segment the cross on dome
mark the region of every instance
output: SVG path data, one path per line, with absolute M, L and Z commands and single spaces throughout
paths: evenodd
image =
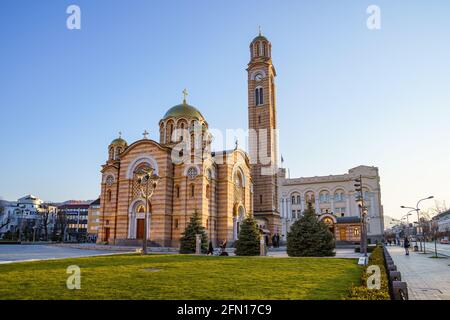
M 183 100 L 183 104 L 186 105 L 186 97 L 188 96 L 188 92 L 186 88 L 182 91 L 184 97 Z

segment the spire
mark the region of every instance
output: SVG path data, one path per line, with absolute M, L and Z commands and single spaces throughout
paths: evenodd
M 122 132 L 120 130 L 118 133 L 119 135 L 120 140 L 122 137 Z
M 261 26 L 259 26 L 259 36 L 262 36 Z
M 149 133 L 148 133 L 146 129 L 143 134 L 143 139 L 148 139 L 148 137 L 147 137 Z

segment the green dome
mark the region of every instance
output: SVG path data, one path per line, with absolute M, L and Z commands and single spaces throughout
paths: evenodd
M 127 146 L 127 142 L 123 139 L 120 137 L 112 141 L 110 145 L 115 146 L 121 146 L 126 148 Z
M 194 118 L 198 120 L 204 120 L 203 116 L 198 109 L 190 105 L 186 104 L 179 104 L 169 109 L 164 116 L 163 119 L 166 119 L 171 117 L 176 118 Z
M 260 40 L 269 42 L 268 40 L 265 36 L 259 35 L 258 36 L 254 38 L 252 42 L 258 41 Z

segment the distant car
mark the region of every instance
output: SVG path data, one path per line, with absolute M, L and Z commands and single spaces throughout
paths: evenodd
M 449 239 L 446 237 L 440 240 L 441 245 L 442 244 L 449 244 Z

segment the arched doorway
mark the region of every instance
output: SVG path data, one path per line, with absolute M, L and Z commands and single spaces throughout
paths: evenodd
M 137 200 L 130 206 L 129 219 L 129 223 L 128 238 L 131 239 L 142 240 L 144 239 L 145 217 L 146 217 L 145 210 L 145 200 Z M 151 205 L 149 202 L 148 209 L 149 211 L 147 215 L 147 239 L 150 239 L 150 233 L 151 211 Z
M 319 217 L 319 220 L 325 223 L 328 227 L 331 233 L 335 236 L 335 225 L 337 221 L 335 217 L 333 215 L 329 214 L 324 214 Z

